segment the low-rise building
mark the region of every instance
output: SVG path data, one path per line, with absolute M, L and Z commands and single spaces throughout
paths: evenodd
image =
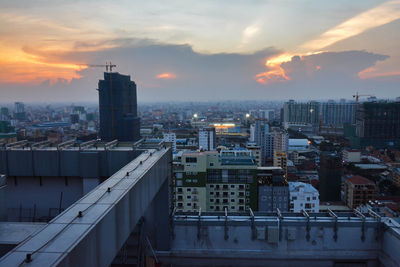
M 361 160 L 361 151 L 359 150 L 349 149 L 345 149 L 342 156 L 344 164 L 345 163 L 359 163 Z
M 304 209 L 308 212 L 319 212 L 319 193 L 317 189 L 316 189 L 310 184 L 299 182 L 289 182 L 290 204 L 290 212 L 300 212 Z
M 276 211 L 278 207 L 278 209 L 283 212 L 289 211 L 289 192 L 288 183 L 283 174 L 283 170 L 279 167 L 260 167 L 257 169 L 258 183 L 258 211 L 265 211 L 269 212 Z
M 376 187 L 374 183 L 368 179 L 358 175 L 356 175 L 346 179 L 344 185 L 344 200 L 346 204 L 349 208 L 353 209 L 361 205 L 367 204 L 369 200 L 375 200 L 376 196 Z
M 277 167 L 281 167 L 284 173 L 285 178 L 287 175 L 287 153 L 283 151 L 274 151 L 273 162 L 273 166 Z
M 261 147 L 257 145 L 254 143 L 249 143 L 246 145 L 246 149 L 252 152 L 253 155 L 255 159 L 256 163 L 258 167 L 261 167 Z

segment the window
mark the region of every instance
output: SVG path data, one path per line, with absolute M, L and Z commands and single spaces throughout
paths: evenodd
M 191 203 L 187 203 L 187 206 L 191 206 Z
M 294 196 L 293 195 L 292 200 L 297 200 L 297 196 Z
M 244 185 L 239 185 L 239 189 L 243 190 L 244 189 Z
M 175 174 L 175 176 L 177 179 L 181 179 L 183 177 L 183 173 L 179 172 Z
M 184 204 L 180 202 L 176 204 L 178 204 L 178 207 L 182 207 L 183 205 Z
M 231 206 L 231 209 L 234 210 L 235 208 L 235 206 Z
M 229 187 L 234 188 L 235 188 L 235 185 L 232 185 Z
M 214 209 L 214 206 L 210 206 L 210 209 Z
M 307 197 L 307 201 L 310 201 L 310 197 Z
M 310 203 L 306 203 L 305 206 L 306 209 L 310 209 L 311 208 L 311 204 Z
M 244 204 L 244 199 L 239 199 L 239 203 L 242 204 Z
M 239 211 L 244 211 L 244 206 L 239 206 Z
M 195 157 L 186 157 L 186 163 L 197 163 L 197 158 Z
M 214 202 L 214 199 L 210 199 L 210 202 Z
M 183 185 L 182 180 L 177 180 L 176 186 L 177 185 L 178 186 L 182 186 Z
M 235 195 L 235 192 L 232 192 L 229 194 L 234 195 Z
M 182 191 L 182 188 L 177 188 L 177 191 L 178 193 L 182 193 L 183 189 Z
M 208 186 L 210 186 L 210 188 L 214 188 L 214 185 L 212 184 Z
M 178 200 L 182 201 L 183 199 L 182 195 L 180 195 L 177 197 L 177 201 Z
M 236 199 L 231 199 L 231 203 L 232 201 L 234 204 L 235 200 Z
M 248 190 L 246 193 L 246 196 L 250 196 L 250 192 Z
M 214 192 L 210 192 L 210 195 L 214 195 Z
M 214 163 L 212 162 L 210 162 L 209 166 L 212 167 L 214 166 Z
M 187 199 L 191 199 L 191 196 L 189 195 L 188 194 Z
M 250 185 L 248 184 L 246 184 L 246 189 L 249 189 L 250 187 Z
M 191 192 L 191 188 L 187 188 L 187 192 Z
M 316 199 L 315 195 L 314 197 L 312 197 L 313 200 L 317 200 Z

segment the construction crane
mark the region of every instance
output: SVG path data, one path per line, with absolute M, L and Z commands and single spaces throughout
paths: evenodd
M 104 67 L 106 68 L 106 72 L 112 72 L 112 69 L 116 67 L 116 65 L 111 62 L 106 62 L 106 64 L 102 65 L 104 64 L 75 64 L 79 66 L 94 67 Z
M 353 98 L 355 98 L 357 103 L 358 103 L 359 99 L 359 97 L 365 97 L 363 96 L 370 97 L 376 97 L 373 95 L 367 95 L 369 94 L 360 95 L 357 91 L 355 95 L 353 95 Z

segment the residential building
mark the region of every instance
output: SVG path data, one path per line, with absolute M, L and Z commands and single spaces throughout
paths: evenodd
M 116 139 L 120 141 L 136 141 L 140 139 L 140 120 L 137 115 L 137 106 L 136 85 L 135 81 L 131 81 L 130 76 L 112 72 L 104 72 L 104 80 L 100 80 L 98 85 L 99 97 L 100 129 L 99 135 L 102 140 L 107 141 L 111 141 Z
M 320 107 L 320 103 L 315 101 L 310 101 L 305 103 L 295 102 L 294 100 L 290 100 L 284 103 L 283 112 L 284 112 L 283 117 L 284 122 L 293 123 L 309 123 L 315 125 L 319 125 Z
M 14 107 L 14 118 L 17 120 L 25 120 L 26 116 L 25 107 L 24 103 L 20 102 L 15 102 Z
M 289 151 L 295 151 L 293 150 L 299 151 L 303 151 L 310 150 L 310 143 L 308 139 L 289 139 L 288 150 Z
M 171 144 L 173 154 L 174 153 L 176 153 L 177 145 L 176 138 L 176 134 L 172 132 L 167 132 L 169 133 L 163 133 L 163 138 L 164 142 L 172 143 Z
M 311 184 L 300 182 L 289 182 L 290 202 L 290 212 L 302 212 L 303 209 L 309 212 L 319 212 L 319 194 L 318 190 L 314 188 Z
M 334 127 L 334 126 L 342 128 L 344 124 L 355 124 L 355 118 L 357 103 L 355 102 L 346 102 L 344 99 L 339 102 L 335 102 L 334 100 L 330 100 L 321 104 L 321 122 L 323 126 Z
M 276 131 L 275 133 L 274 131 L 274 136 L 273 140 L 274 144 L 274 151 L 279 151 L 286 152 L 288 151 L 289 141 L 289 136 L 287 132 L 281 131 Z
M 356 175 L 349 178 L 345 179 L 344 188 L 344 200 L 346 204 L 349 208 L 353 209 L 361 205 L 367 204 L 370 200 L 374 201 L 376 197 L 376 193 L 377 189 L 376 188 L 375 183 L 364 177 Z
M 278 167 L 259 167 L 257 171 L 258 173 L 258 211 L 265 211 L 270 212 L 275 211 L 278 209 L 283 212 L 288 211 L 289 209 L 289 191 L 288 184 L 285 178 L 284 178 L 282 169 Z
M 198 141 L 199 146 L 199 150 L 207 151 L 211 151 L 215 150 L 216 146 L 216 132 L 214 127 L 207 127 L 200 129 L 198 134 L 199 138 L 199 143 Z
M 223 211 L 226 209 L 231 212 L 243 212 L 249 209 L 257 210 L 257 166 L 251 151 L 245 150 L 222 150 L 219 152 L 215 151 L 195 152 L 183 153 L 179 162 L 175 163 L 174 173 L 175 197 L 175 206 L 178 211 L 197 211 L 201 208 L 204 211 Z
M 252 152 L 252 154 L 255 159 L 257 166 L 261 167 L 261 147 L 257 145 L 254 143 L 249 143 L 246 145 L 246 149 Z
M 278 167 L 282 168 L 284 176 L 285 177 L 287 177 L 287 163 L 288 159 L 287 157 L 287 153 L 283 151 L 276 150 L 275 152 L 274 150 L 273 165 L 274 167 Z

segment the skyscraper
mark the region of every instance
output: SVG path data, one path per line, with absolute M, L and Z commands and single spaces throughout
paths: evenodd
M 341 201 L 341 183 L 342 169 L 343 169 L 342 165 L 342 161 L 339 155 L 331 152 L 326 152 L 321 154 L 320 162 L 319 179 L 319 185 L 320 201 Z
M 121 74 L 114 72 L 104 72 L 104 80 L 99 80 L 99 101 L 100 123 L 100 138 L 105 141 L 110 141 L 117 139 L 120 141 L 136 141 L 140 139 L 140 120 L 137 116 L 137 107 L 136 84 L 135 82 L 130 80 L 130 76 Z

